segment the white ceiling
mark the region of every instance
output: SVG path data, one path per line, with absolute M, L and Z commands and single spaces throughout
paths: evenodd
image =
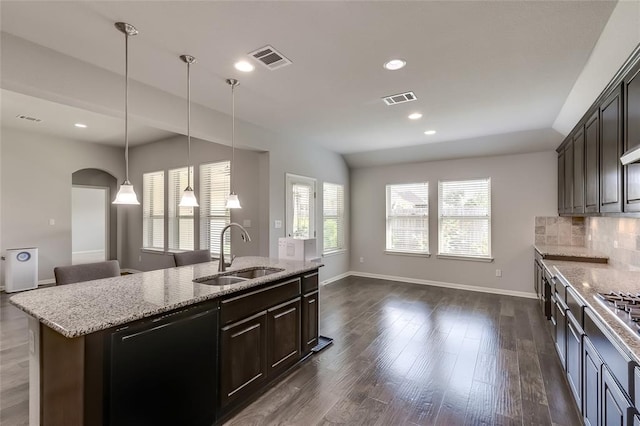
M 113 22 L 126 21 L 136 26 L 141 33 L 130 40 L 130 74 L 133 79 L 184 98 L 185 94 L 185 65 L 177 57 L 184 52 L 196 56 L 199 62 L 192 67 L 192 101 L 219 111 L 229 111 L 229 89 L 224 79 L 237 76 L 242 83 L 236 94 L 236 113 L 238 118 L 281 133 L 305 143 L 317 143 L 343 155 L 436 143 L 446 151 L 446 142 L 478 138 L 481 143 L 487 135 L 526 134 L 520 150 L 532 150 L 530 131 L 541 130 L 546 136 L 538 149 L 549 149 L 548 132 L 588 58 L 616 3 L 608 1 L 479 1 L 361 2 L 357 1 L 243 2 L 144 1 L 122 2 L 1 1 L 1 30 L 116 73 L 123 73 L 123 36 L 114 29 Z M 269 43 L 293 61 L 292 65 L 272 72 L 258 65 L 251 75 L 233 70 L 233 62 Z M 409 90 L 415 91 L 418 101 L 389 107 L 382 102 L 381 97 Z M 382 69 L 383 62 L 396 56 L 408 61 L 405 69 L 393 72 Z M 424 113 L 422 120 L 410 121 L 406 116 L 415 110 Z M 517 137 L 500 139 L 502 144 L 518 146 Z M 423 130 L 436 129 L 438 134 L 425 137 Z

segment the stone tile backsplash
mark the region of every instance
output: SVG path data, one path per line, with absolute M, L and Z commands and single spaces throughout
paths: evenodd
M 633 269 L 640 269 L 640 219 L 628 218 L 602 217 L 591 217 L 586 219 L 586 246 L 603 253 L 609 256 L 609 263 L 619 267 L 627 267 Z
M 586 223 L 585 218 L 579 217 L 561 217 L 556 216 L 552 217 L 535 217 L 535 244 L 575 246 L 585 247 Z

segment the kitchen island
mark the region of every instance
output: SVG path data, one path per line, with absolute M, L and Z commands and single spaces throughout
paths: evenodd
M 317 297 L 319 264 L 252 257 L 238 258 L 224 275 L 258 268 L 267 270 L 271 274 L 226 285 L 210 285 L 193 281 L 219 276 L 217 261 L 42 289 L 13 296 L 10 302 L 29 315 L 30 367 L 30 424 L 69 425 L 145 424 L 146 419 L 155 419 L 147 424 L 172 424 L 172 416 L 194 424 L 213 424 L 241 407 L 261 390 L 306 357 L 317 342 L 318 308 Z

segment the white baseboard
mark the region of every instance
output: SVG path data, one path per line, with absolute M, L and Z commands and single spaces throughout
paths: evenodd
M 348 271 L 348 272 L 335 276 L 321 282 L 321 284 L 322 286 L 330 284 L 339 280 L 347 277 L 354 274 L 353 273 L 352 271 Z
M 470 291 L 503 295 L 535 299 L 538 297 L 533 293 L 487 287 L 477 286 L 419 279 L 377 274 L 354 271 L 349 271 L 349 272 L 333 277 L 322 282 L 322 286 L 350 276 L 354 276 L 409 283 L 449 288 Z

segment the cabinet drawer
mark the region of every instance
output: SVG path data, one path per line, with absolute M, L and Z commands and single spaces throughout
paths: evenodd
M 302 293 L 305 294 L 314 291 L 318 289 L 318 281 L 319 275 L 317 271 L 312 273 L 303 275 L 302 280 Z
M 585 305 L 577 294 L 573 289 L 568 287 L 566 290 L 566 303 L 568 308 L 572 315 L 578 323 L 582 329 L 584 325 L 583 309 Z
M 241 319 L 271 307 L 284 301 L 292 299 L 300 295 L 300 278 L 296 278 L 279 283 L 241 295 L 222 300 L 220 314 L 221 324 L 224 325 Z
M 596 350 L 615 378 L 629 397 L 633 396 L 634 392 L 633 381 L 633 371 L 635 364 L 624 351 L 623 351 L 613 342 L 608 333 L 602 330 L 599 325 L 600 322 L 588 308 L 585 308 L 585 314 L 584 329 Z

